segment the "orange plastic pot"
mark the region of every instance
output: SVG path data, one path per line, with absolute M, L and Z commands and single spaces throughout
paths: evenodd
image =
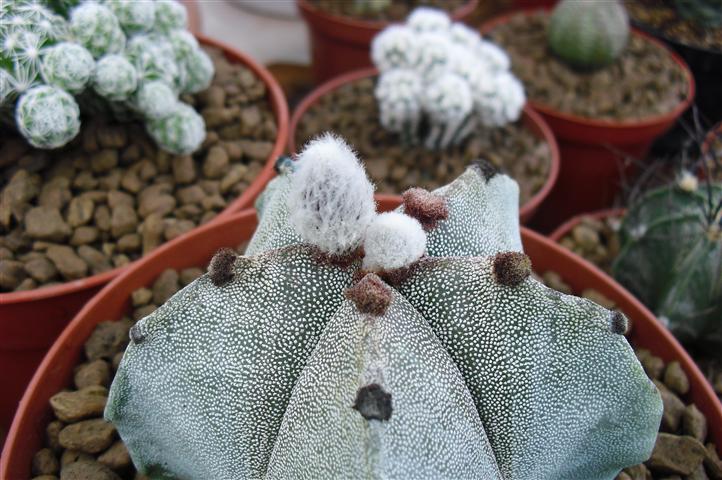
M 127 267 L 120 267 L 104 273 L 50 287 L 26 291 L 0 294 L 0 383 L 2 390 L 0 397 L 0 430 L 6 430 L 9 426 L 18 402 L 36 367 L 61 331 L 86 302 L 106 284 L 121 273 Z M 276 81 L 266 69 L 247 56 L 224 44 L 203 36 L 197 36 L 203 44 L 221 48 L 231 61 L 244 64 L 263 80 L 268 90 L 268 94 L 276 119 L 278 131 L 274 146 L 263 170 L 245 192 L 212 221 L 220 221 L 236 211 L 250 206 L 274 174 L 273 168 L 276 157 L 282 153 L 287 140 L 289 112 L 284 94 Z
M 559 150 L 553 134 L 542 118 L 526 104 L 522 114 L 522 120 L 525 126 L 536 136 L 548 144 L 551 156 L 549 174 L 542 188 L 526 203 L 520 207 L 520 218 L 522 223 L 527 223 L 533 216 L 544 200 L 552 190 L 559 174 Z M 376 76 L 379 72 L 374 68 L 369 68 L 343 74 L 319 86 L 303 99 L 295 109 L 291 119 L 288 143 L 288 151 L 294 154 L 298 151 L 298 142 L 296 138 L 297 129 L 305 113 L 325 95 L 337 89 L 346 84 L 366 78 Z
M 320 83 L 343 73 L 371 66 L 370 51 L 370 45 L 374 36 L 388 26 L 391 22 L 381 21 L 368 21 L 330 14 L 318 8 L 307 0 L 297 0 L 298 7 L 308 26 L 312 53 L 312 70 L 316 82 Z M 470 0 L 450 14 L 454 21 L 463 21 L 470 17 L 477 5 L 478 0 Z
M 138 261 L 107 286 L 87 304 L 66 328 L 45 357 L 24 394 L 0 458 L 0 479 L 29 478 L 33 454 L 43 446 L 45 426 L 52 416 L 49 398 L 72 382 L 73 370 L 81 358 L 84 343 L 100 321 L 119 318 L 130 309 L 130 296 L 134 290 L 148 285 L 166 268 L 178 269 L 207 264 L 214 252 L 223 247 L 235 247 L 250 238 L 256 226 L 255 211 L 249 209 L 217 222 L 205 225 L 162 246 L 150 255 Z M 667 361 L 678 360 L 691 381 L 689 397 L 706 416 L 713 441 L 722 446 L 722 408 L 709 385 L 687 354 L 670 334 L 662 328 L 651 313 L 619 285 L 593 266 L 542 236 L 522 227 L 522 238 L 526 252 L 531 257 L 537 271 L 555 270 L 577 291 L 587 288 L 594 288 L 616 302 L 632 321 L 631 339 L 637 346 L 647 348 Z M 400 201 L 398 196 L 381 195 L 376 197 L 381 211 L 396 208 Z
M 629 121 L 617 121 L 588 118 L 559 111 L 549 106 L 529 99 L 529 106 L 542 115 L 558 140 L 561 159 L 559 178 L 555 187 L 540 209 L 534 224 L 543 230 L 550 230 L 577 213 L 592 211 L 611 206 L 622 185 L 623 178 L 634 173 L 633 169 L 624 165 L 623 159 L 624 153 L 636 159 L 644 159 L 654 140 L 672 127 L 685 110 L 692 104 L 695 94 L 695 85 L 693 75 L 685 63 L 667 47 L 652 37 L 638 30 L 632 30 L 633 35 L 641 36 L 668 52 L 668 56 L 684 70 L 688 86 L 686 99 L 668 113 Z M 480 27 L 483 34 L 487 34 L 498 26 L 507 23 L 513 15 L 538 13 L 538 9 L 505 14 L 489 21 Z
M 565 237 L 570 234 L 575 227 L 581 223 L 584 218 L 590 218 L 594 220 L 603 220 L 610 217 L 621 217 L 626 213 L 626 209 L 622 208 L 616 208 L 614 209 L 606 209 L 577 215 L 568 220 L 554 230 L 549 236 L 550 239 L 558 243 Z

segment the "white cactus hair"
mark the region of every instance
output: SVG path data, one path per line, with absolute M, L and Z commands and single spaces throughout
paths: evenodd
M 160 119 L 147 119 L 146 128 L 151 136 L 162 149 L 177 155 L 188 155 L 197 149 L 206 137 L 205 123 L 202 117 L 190 106 L 179 101 L 173 113 Z
M 138 75 L 137 71 L 127 58 L 121 55 L 113 54 L 109 54 L 104 56 L 97 62 L 93 84 L 95 91 L 101 96 L 113 101 L 123 101 L 129 99 L 132 93 L 136 90 L 138 82 Z
M 95 66 L 95 62 L 89 51 L 79 44 L 68 42 L 62 42 L 44 49 L 41 67 L 41 74 L 46 83 L 55 85 L 71 93 L 77 93 L 82 92 L 93 77 Z
M 124 49 L 126 38 L 117 17 L 109 7 L 94 1 L 85 1 L 72 9 L 70 13 L 70 29 L 76 40 L 89 50 L 94 57 L 98 58 L 106 54 L 119 53 Z
M 421 117 L 422 80 L 416 72 L 412 70 L 396 69 L 380 77 L 375 89 L 375 96 L 379 99 L 380 121 L 384 128 L 401 134 L 405 141 L 411 141 L 419 124 Z
M 154 30 L 165 33 L 178 29 L 185 29 L 187 26 L 187 12 L 184 6 L 174 0 L 155 0 L 155 19 Z
M 459 23 L 452 23 L 446 12 L 421 6 L 409 15 L 404 25 L 396 25 L 385 30 L 375 38 L 372 58 L 380 73 L 375 95 L 379 106 L 380 122 L 387 130 L 402 134 L 401 139 L 404 143 L 419 143 L 424 130 L 427 135 L 423 143 L 430 149 L 444 149 L 464 141 L 478 126 L 497 127 L 518 120 L 526 100 L 522 84 L 510 73 L 510 61 L 505 52 L 497 46 L 482 39 L 479 33 Z M 404 109 L 409 103 L 392 88 L 400 70 L 415 72 L 421 83 L 421 109 L 419 119 L 427 118 L 428 122 L 416 121 L 416 131 L 409 134 L 407 130 L 409 113 Z M 408 45 L 407 50 L 413 53 L 414 63 L 404 62 L 404 53 L 397 53 L 398 45 Z M 431 127 L 425 130 L 419 127 L 426 123 Z
M 156 3 L 154 1 L 122 0 L 107 0 L 107 4 L 115 14 L 122 28 L 127 32 L 131 33 L 148 31 L 152 29 L 155 23 L 155 7 Z
M 298 166 L 292 178 L 288 202 L 291 223 L 302 239 L 329 255 L 338 256 L 349 254 L 361 246 L 367 228 L 375 216 L 374 189 L 356 155 L 343 139 L 328 133 L 309 142 L 297 158 Z
M 176 93 L 165 83 L 158 80 L 142 83 L 135 95 L 135 104 L 137 109 L 147 118 L 155 120 L 159 120 L 172 114 L 176 110 L 179 99 Z
M 426 248 L 426 235 L 419 221 L 405 214 L 397 212 L 386 212 L 376 216 L 367 229 L 363 245 L 364 249 L 363 269 L 371 271 L 390 271 L 406 267 L 419 259 L 424 255 Z
M 40 85 L 30 89 L 20 97 L 15 113 L 17 127 L 30 144 L 38 148 L 49 149 L 58 148 L 71 140 L 78 134 L 80 126 L 80 115 L 79 108 L 73 97 L 65 91 L 57 87 L 45 85 Z

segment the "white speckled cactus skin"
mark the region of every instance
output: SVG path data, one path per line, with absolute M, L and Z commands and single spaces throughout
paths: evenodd
M 93 76 L 95 68 L 95 62 L 90 52 L 79 44 L 68 42 L 62 42 L 46 49 L 43 53 L 41 68 L 41 74 L 46 83 L 54 85 L 71 93 L 79 93 L 84 89 Z
M 518 224 L 518 189 L 514 181 L 485 164 L 471 167 L 458 180 L 434 193 L 448 208 L 447 216 L 427 231 L 427 256 L 413 263 L 396 280 L 360 271 L 360 257 L 339 264 L 319 254 L 319 247 L 301 243 L 288 218 L 298 206 L 287 199 L 296 175 L 294 165 L 285 160 L 279 165 L 280 174 L 259 200 L 260 224 L 245 256 L 233 257 L 221 282 L 215 270 L 197 279 L 136 325 L 111 389 L 105 415 L 115 424 L 140 472 L 155 478 L 249 479 L 254 478 L 419 478 L 445 478 L 525 480 L 611 480 L 622 468 L 644 461 L 651 453 L 662 412 L 661 400 L 614 321 L 626 319 L 587 300 L 557 293 L 525 274 L 510 283 L 501 280 L 497 259 L 503 256 L 522 258 Z M 385 302 L 381 310 L 366 310 L 349 295 L 364 282 L 375 287 Z M 366 402 L 370 391 L 382 394 L 382 403 Z
M 76 136 L 80 127 L 79 108 L 73 97 L 62 89 L 51 86 L 38 86 L 30 89 L 21 96 L 18 103 L 15 116 L 17 125 L 23 135 L 29 143 L 37 148 L 51 149 L 60 147 Z
M 169 152 L 179 155 L 183 155 L 191 153 L 197 149 L 206 137 L 205 124 L 202 117 L 191 107 L 183 103 L 179 102 L 171 115 L 156 120 L 150 119 L 146 124 L 148 132 L 160 147 Z
M 404 25 L 392 25 L 376 36 L 372 43 L 372 59 L 380 73 L 376 92 L 381 124 L 390 131 L 400 133 L 400 140 L 405 144 L 418 144 L 422 135 L 427 134 L 423 142 L 430 149 L 444 149 L 463 142 L 478 128 L 501 126 L 518 120 L 526 100 L 522 84 L 511 74 L 509 58 L 499 47 L 482 39 L 478 33 L 461 24 L 452 24 L 447 14 L 442 11 L 420 7 L 409 16 Z M 405 76 L 415 75 L 419 93 L 418 102 L 400 101 L 400 95 L 394 87 L 399 71 Z M 415 130 L 409 133 L 407 128 L 412 111 L 414 120 L 413 126 Z M 420 104 L 422 108 L 418 111 L 414 108 L 401 108 Z M 427 122 L 431 128 L 422 128 Z

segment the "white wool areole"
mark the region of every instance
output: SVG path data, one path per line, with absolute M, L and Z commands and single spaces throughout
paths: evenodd
M 291 224 L 305 242 L 310 243 L 326 253 L 334 255 L 341 255 L 352 251 L 361 245 L 365 231 L 375 215 L 374 189 L 354 152 L 343 140 L 330 134 L 326 134 L 309 143 L 298 156 L 298 168 L 292 178 L 288 201 Z
M 420 258 L 426 250 L 426 235 L 420 223 L 415 219 L 402 213 L 394 212 L 387 212 L 376 216 L 366 232 L 366 237 L 364 241 L 364 249 L 365 255 L 362 266 L 366 270 L 377 271 L 392 270 L 408 266 Z

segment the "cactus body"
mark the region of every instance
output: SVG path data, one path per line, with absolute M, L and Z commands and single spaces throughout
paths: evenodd
M 53 86 L 37 86 L 29 90 L 20 97 L 16 111 L 16 123 L 21 132 L 30 144 L 38 148 L 51 149 L 60 147 L 76 136 L 80 127 L 79 108 L 73 97 L 63 90 Z
M 157 0 L 155 3 L 155 19 L 154 30 L 163 33 L 168 33 L 174 30 L 187 28 L 187 13 L 185 7 L 175 0 Z
M 611 480 L 623 467 L 644 461 L 652 451 L 662 410 L 661 400 L 617 326 L 626 319 L 589 301 L 551 291 L 531 277 L 529 259 L 520 252 L 517 185 L 487 164 L 470 167 L 459 179 L 433 193 L 416 190 L 406 195 L 402 211 L 426 226 L 426 257 L 414 261 L 418 225 L 358 226 L 371 235 L 373 266 L 358 256 L 332 257 L 322 254 L 321 245 L 303 243 L 290 220 L 298 209 L 315 208 L 319 214 L 336 203 L 317 196 L 293 197 L 304 162 L 317 162 L 320 157 L 306 155 L 299 168 L 285 165 L 259 201 L 260 224 L 245 256 L 219 252 L 206 274 L 179 292 L 155 312 L 137 323 L 111 389 L 105 417 L 114 422 L 140 472 L 160 478 L 434 478 Z M 327 185 L 313 177 L 307 185 L 346 191 L 348 182 Z M 335 223 L 358 222 L 358 211 L 348 210 L 348 215 L 333 216 Z M 349 169 L 349 182 L 363 184 L 366 174 Z M 391 253 L 396 245 L 405 259 Z M 376 273 L 362 270 L 362 261 Z
M 159 146 L 165 150 L 178 155 L 183 155 L 191 153 L 197 149 L 206 137 L 205 124 L 202 117 L 191 107 L 183 103 L 179 102 L 171 115 L 156 120 L 150 119 L 147 123 L 147 129 L 149 133 Z
M 665 187 L 649 192 L 629 209 L 621 228 L 622 249 L 613 266 L 614 276 L 648 306 L 671 330 L 683 343 L 718 354 L 722 344 L 722 276 L 722 216 L 709 208 L 722 202 L 722 184 L 685 191 L 676 185 Z
M 714 28 L 722 25 L 722 1 L 718 0 L 675 0 L 675 7 L 682 17 L 692 21 L 703 27 L 709 27 Z
M 111 0 L 106 3 L 112 10 L 116 16 L 121 27 L 128 33 L 145 32 L 151 30 L 155 22 L 155 3 L 151 1 L 117 0 Z
M 122 52 L 125 46 L 125 35 L 116 16 L 110 8 L 92 1 L 88 1 L 77 6 L 70 12 L 70 28 L 75 38 L 96 58 L 109 54 Z
M 62 42 L 45 50 L 41 67 L 41 73 L 45 82 L 63 89 L 71 93 L 78 93 L 82 91 L 93 77 L 95 66 L 95 62 L 89 51 L 80 45 L 68 42 Z
M 154 120 L 158 120 L 166 117 L 172 114 L 178 106 L 178 98 L 176 94 L 168 85 L 161 81 L 151 81 L 149 82 L 144 82 L 138 90 L 136 94 L 135 103 L 137 109 L 140 110 L 145 117 Z
M 95 91 L 101 96 L 113 101 L 123 101 L 129 99 L 132 93 L 136 90 L 138 82 L 138 73 L 134 66 L 130 63 L 126 57 L 114 54 L 110 54 L 103 57 L 97 62 L 93 84 Z
M 548 29 L 548 40 L 550 49 L 563 61 L 574 68 L 584 70 L 594 70 L 611 64 L 620 56 L 626 46 L 629 35 L 629 22 L 626 11 L 617 0 L 606 1 L 561 0 L 552 13 Z

